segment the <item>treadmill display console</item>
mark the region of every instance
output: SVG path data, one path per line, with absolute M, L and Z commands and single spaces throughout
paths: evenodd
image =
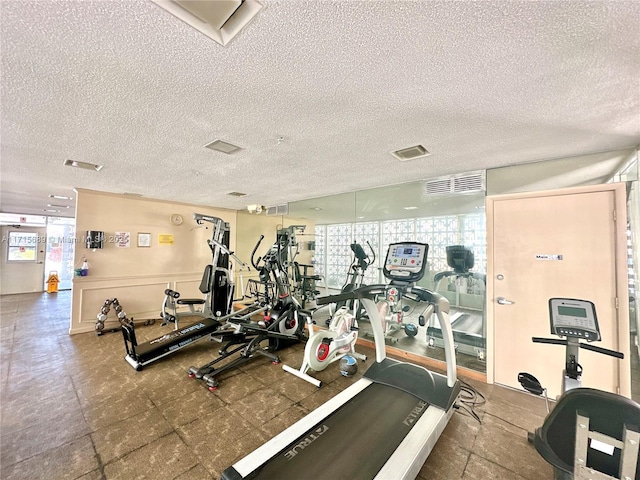
M 428 244 L 412 242 L 404 242 L 390 244 L 388 249 L 383 271 L 385 277 L 391 280 L 396 280 L 404 282 L 414 282 L 420 280 L 423 276 L 425 271 L 428 248 Z
M 549 303 L 551 333 L 559 336 L 581 338 L 590 342 L 601 340 L 594 304 L 590 301 L 573 299 L 555 298 L 550 298 Z

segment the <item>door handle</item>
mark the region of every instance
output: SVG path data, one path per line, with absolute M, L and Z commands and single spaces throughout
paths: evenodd
M 497 303 L 501 305 L 511 305 L 515 303 L 514 301 L 507 300 L 506 298 L 502 297 L 497 297 Z

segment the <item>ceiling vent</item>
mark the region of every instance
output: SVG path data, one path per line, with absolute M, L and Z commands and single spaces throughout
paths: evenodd
M 227 45 L 256 15 L 264 6 L 257 1 L 253 0 L 151 0 L 156 4 L 223 46 Z
M 204 146 L 207 148 L 227 154 L 232 154 L 242 149 L 242 148 L 227 142 L 220 140 L 216 140 Z
M 429 180 L 424 183 L 424 194 L 429 196 L 436 195 L 465 194 L 485 191 L 485 181 L 484 172 L 472 172 Z
M 392 152 L 391 153 L 392 155 L 401 161 L 405 161 L 412 160 L 428 156 L 430 155 L 430 151 L 429 153 L 424 146 L 420 145 L 415 146 L 411 147 Z
M 268 216 L 284 215 L 288 215 L 289 210 L 288 208 L 288 204 L 282 204 L 284 205 L 272 206 L 267 207 L 266 214 Z
M 71 160 L 69 159 L 68 159 L 64 161 L 64 165 L 67 166 L 84 169 L 92 170 L 96 171 L 100 171 L 103 167 L 102 165 L 93 164 L 85 162 Z

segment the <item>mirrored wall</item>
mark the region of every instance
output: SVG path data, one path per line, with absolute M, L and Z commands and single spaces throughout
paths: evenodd
M 473 174 L 479 181 L 475 190 L 460 192 L 430 192 L 428 182 L 421 181 L 290 203 L 288 217 L 309 219 L 315 225 L 310 243 L 312 272 L 323 277 L 317 290 L 323 293 L 325 287 L 332 293 L 359 286 L 386 283 L 381 267 L 390 244 L 402 241 L 414 241 L 429 244 L 427 270 L 417 285 L 443 294 L 450 302 L 450 320 L 454 330 L 458 365 L 482 372 L 486 372 L 485 357 L 486 330 L 485 313 L 486 235 L 484 175 L 477 172 Z M 425 312 L 426 305 L 406 298 L 396 312 L 388 313 L 383 323 L 387 344 L 413 354 L 443 360 L 442 333 L 436 318 Z M 365 312 L 358 311 L 360 336 L 373 340 L 371 326 Z M 318 310 L 314 319 L 320 324 L 332 314 L 327 308 Z
M 532 191 L 539 191 L 612 182 L 627 182 L 631 204 L 637 201 L 637 152 L 635 148 L 492 169 L 480 173 L 483 185 L 474 192 L 464 190 L 467 174 L 447 178 L 431 179 L 290 203 L 288 218 L 309 221 L 306 233 L 308 271 L 322 276 L 319 294 L 335 293 L 350 285 L 386 282 L 380 267 L 390 243 L 407 240 L 429 243 L 428 270 L 418 285 L 439 292 L 449 300 L 451 312 L 450 319 L 454 331 L 458 366 L 486 373 L 486 277 L 487 262 L 485 196 Z M 419 318 L 425 314 L 423 305 L 408 301 L 400 315 L 387 319 L 385 326 L 388 344 L 410 353 L 444 361 L 440 328 L 434 318 L 426 318 L 423 326 Z M 628 214 L 630 257 L 629 282 L 632 353 L 637 357 L 640 346 L 638 334 L 640 318 L 636 310 L 636 284 L 638 264 L 638 205 L 630 205 Z M 370 336 L 371 328 L 364 316 L 359 325 L 364 337 Z M 632 386 L 640 392 L 640 369 L 635 369 Z M 318 324 L 331 313 L 319 309 Z M 465 185 L 471 189 L 478 184 L 473 181 Z M 461 189 L 453 185 L 460 179 Z

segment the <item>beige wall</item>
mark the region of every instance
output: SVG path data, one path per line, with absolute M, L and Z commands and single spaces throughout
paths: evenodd
M 297 224 L 307 225 L 306 233 L 313 233 L 314 224 L 276 216 L 256 215 L 246 212 L 136 198 L 80 189 L 77 196 L 76 219 L 76 233 L 83 240 L 88 230 L 96 230 L 105 232 L 105 247 L 94 251 L 86 248 L 84 241 L 77 243 L 74 264 L 76 268 L 81 266 L 83 254 L 87 258 L 90 268 L 88 276 L 73 278 L 71 334 L 94 331 L 97 314 L 106 299 L 117 298 L 129 318 L 159 318 L 165 288 L 171 288 L 180 292 L 182 297 L 203 297 L 198 288 L 204 268 L 211 261 L 211 253 L 207 243 L 212 231 L 196 225 L 192 214 L 199 213 L 220 218 L 230 223 L 230 249 L 244 262 L 250 263 L 251 253 L 261 234 L 265 236 L 255 257 L 262 256 L 275 241 L 277 228 Z M 128 248 L 118 248 L 113 240 L 116 232 L 130 232 L 130 244 Z M 301 243 L 301 253 L 297 260 L 303 263 L 310 263 L 310 252 L 305 248 L 310 237 L 297 238 Z M 152 233 L 152 239 L 150 248 L 137 247 L 137 233 Z M 173 245 L 160 245 L 157 238 L 161 235 L 173 235 Z M 184 220 L 181 225 L 175 226 L 169 221 L 172 214 L 180 214 Z M 241 288 L 238 265 L 234 265 L 236 277 L 236 296 L 240 295 Z M 111 310 L 106 328 L 117 326 L 115 313 Z M 243 275 L 242 284 L 256 275 L 252 267 L 251 272 Z
M 87 258 L 90 268 L 88 277 L 73 277 L 71 334 L 94 330 L 97 315 L 104 301 L 109 298 L 118 298 L 128 316 L 134 318 L 157 317 L 160 312 L 165 289 L 169 287 L 179 291 L 183 297 L 201 297 L 198 287 L 205 265 L 211 262 L 211 253 L 207 243 L 213 231 L 197 226 L 192 215 L 198 213 L 218 217 L 230 223 L 230 248 L 235 249 L 236 211 L 199 206 L 157 201 L 83 190 L 79 190 L 77 197 L 76 220 L 76 231 L 79 238 L 83 238 L 88 230 L 99 230 L 105 233 L 105 247 L 94 251 L 86 248 L 84 241 L 77 244 L 74 265 L 80 268 L 83 254 Z M 130 248 L 118 248 L 113 240 L 114 232 L 130 232 Z M 152 234 L 151 248 L 137 247 L 137 236 L 139 232 Z M 174 241 L 173 245 L 160 245 L 157 238 L 161 235 L 173 235 Z M 180 214 L 184 220 L 180 226 L 173 225 L 170 221 L 171 214 Z M 107 326 L 116 325 L 115 314 L 111 311 Z

